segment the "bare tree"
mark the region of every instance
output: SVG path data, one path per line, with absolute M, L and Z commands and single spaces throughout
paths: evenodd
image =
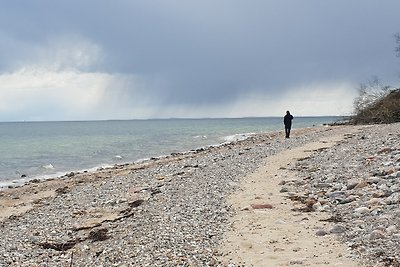
M 391 87 L 386 85 L 383 85 L 381 81 L 377 76 L 373 76 L 371 80 L 367 81 L 367 83 L 361 83 L 359 89 L 359 96 L 355 98 L 354 103 L 354 107 L 356 115 L 357 114 L 369 107 L 373 105 L 380 99 L 387 95 L 390 91 Z
M 400 57 L 400 33 L 398 33 L 394 35 L 397 46 L 395 48 L 396 56 L 399 57 Z
M 390 123 L 400 121 L 400 88 L 396 89 L 394 87 L 383 85 L 381 81 L 377 76 L 373 76 L 371 80 L 361 84 L 358 89 L 359 95 L 355 98 L 353 103 L 354 111 L 354 115 L 352 119 L 353 123 Z M 394 36 L 396 44 L 395 51 L 397 57 L 400 57 L 400 33 L 396 33 Z

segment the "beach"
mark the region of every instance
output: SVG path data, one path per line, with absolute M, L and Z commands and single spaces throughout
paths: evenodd
M 86 173 L 72 172 L 63 177 L 46 181 L 32 180 L 23 186 L 0 191 L 0 266 L 307 266 L 400 266 L 400 123 L 387 125 L 314 127 L 294 130 L 290 139 L 285 139 L 282 131 L 255 135 L 243 140 L 147 160 L 139 163 L 123 164 Z

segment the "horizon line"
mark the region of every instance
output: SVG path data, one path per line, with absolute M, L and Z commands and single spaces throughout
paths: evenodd
M 161 118 L 163 117 L 155 118 L 142 118 L 120 119 L 93 119 L 71 120 L 20 120 L 0 121 L 0 123 L 25 123 L 46 122 L 95 122 L 118 121 L 140 121 L 163 120 L 204 120 L 209 119 L 207 120 L 228 119 L 252 119 L 275 118 L 280 118 L 284 116 L 244 116 L 242 117 L 186 117 L 173 117 Z M 295 118 L 315 118 L 328 117 L 347 118 L 352 116 L 350 115 L 303 115 L 299 116 L 295 116 Z

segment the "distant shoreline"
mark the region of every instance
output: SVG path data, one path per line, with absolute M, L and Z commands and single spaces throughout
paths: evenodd
M 260 119 L 277 118 L 281 118 L 282 116 L 247 116 L 243 117 L 211 117 L 185 118 L 181 117 L 157 118 L 147 118 L 139 119 L 141 118 L 131 119 L 109 119 L 87 120 L 20 120 L 0 121 L 0 123 L 37 123 L 70 122 L 111 122 L 116 121 L 114 122 L 123 121 L 148 121 L 171 120 L 208 120 L 231 119 Z M 316 115 L 312 116 L 296 116 L 296 118 L 345 118 L 350 117 L 347 115 Z

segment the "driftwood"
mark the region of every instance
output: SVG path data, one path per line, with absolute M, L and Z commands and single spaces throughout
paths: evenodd
M 77 244 L 87 240 L 91 240 L 92 242 L 103 241 L 110 238 L 108 233 L 108 229 L 104 228 L 98 228 L 100 229 L 95 229 L 89 232 L 85 238 L 78 238 L 70 240 L 63 242 L 45 242 L 37 243 L 37 245 L 45 249 L 51 249 L 59 251 L 66 251 L 72 248 Z M 118 216 L 112 219 L 105 219 L 91 225 L 87 225 L 71 229 L 74 231 L 78 231 L 92 229 L 101 226 L 105 222 L 114 222 L 134 215 L 133 209 L 141 205 L 145 201 L 141 200 L 136 200 L 134 201 L 127 204 L 129 204 L 128 208 L 120 211 Z
M 104 228 L 99 228 L 101 229 L 96 229 L 89 232 L 88 236 L 84 238 L 78 238 L 66 241 L 67 242 L 47 242 L 37 243 L 37 245 L 45 249 L 52 249 L 58 251 L 66 251 L 72 248 L 77 244 L 87 240 L 91 240 L 93 242 L 99 241 L 103 241 L 110 238 L 108 234 L 108 229 Z

